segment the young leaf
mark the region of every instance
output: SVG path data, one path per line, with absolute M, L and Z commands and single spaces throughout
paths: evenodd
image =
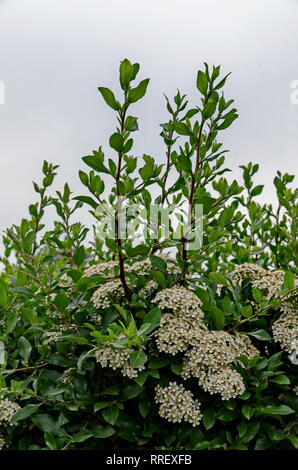
M 142 80 L 137 87 L 130 90 L 128 94 L 128 101 L 129 103 L 133 103 L 141 99 L 145 94 L 148 86 L 149 80 L 150 79 L 144 79 L 146 80 Z
M 120 107 L 116 100 L 114 95 L 112 91 L 109 89 L 105 87 L 98 87 L 99 92 L 100 92 L 104 99 L 107 104 L 113 109 L 117 111 L 121 108 Z

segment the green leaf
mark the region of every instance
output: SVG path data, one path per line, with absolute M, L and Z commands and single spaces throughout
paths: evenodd
M 295 413 L 295 411 L 288 406 L 287 405 L 271 406 L 269 405 L 265 407 L 258 407 L 256 410 L 256 415 L 261 415 L 265 414 L 274 415 L 287 415 Z
M 45 442 L 47 446 L 50 450 L 57 450 L 57 443 L 54 437 L 51 433 L 47 432 L 45 432 L 44 435 Z
M 294 289 L 295 283 L 295 278 L 292 272 L 288 271 L 286 271 L 284 275 L 283 287 L 284 287 L 289 290 L 290 290 Z
M 238 434 L 240 438 L 240 439 L 246 434 L 248 426 L 247 423 L 243 422 L 242 422 L 237 425 Z
M 198 71 L 197 78 L 197 87 L 200 92 L 204 95 L 206 95 L 208 88 L 208 79 L 205 73 L 201 71 Z
M 68 305 L 69 300 L 67 296 L 64 292 L 59 292 L 61 293 L 57 294 L 54 300 L 54 303 L 60 311 L 64 311 Z
M 18 293 L 28 295 L 32 295 L 32 291 L 30 289 L 23 287 L 15 287 L 10 289 L 10 292 Z
M 0 376 L 0 391 L 2 387 L 3 388 L 6 388 L 6 383 L 4 378 L 1 374 Z M 5 362 L 3 358 L 2 360 L 1 353 L 0 358 L 0 364 L 5 364 Z
M 73 199 L 76 200 L 77 200 L 85 203 L 89 205 L 94 209 L 98 209 L 97 208 L 99 204 L 98 202 L 97 202 L 92 198 L 88 196 L 78 196 Z
M 125 121 L 125 122 L 124 126 L 126 131 L 130 132 L 134 132 L 134 131 L 138 130 L 138 126 L 137 119 L 136 117 L 128 116 Z
M 199 443 L 194 446 L 194 450 L 201 450 L 208 449 L 211 445 L 212 443 L 209 441 L 203 441 Z
M 251 192 L 251 196 L 256 196 L 262 193 L 264 186 L 265 185 L 259 185 L 255 187 L 254 187 Z
M 128 101 L 129 103 L 133 103 L 141 99 L 145 94 L 148 86 L 149 80 L 150 79 L 144 79 L 146 80 L 142 80 L 136 88 L 133 88 L 129 91 L 128 96 Z
M 163 358 L 155 358 L 150 361 L 148 367 L 152 369 L 158 369 L 166 366 L 170 363 L 169 359 Z
M 289 439 L 295 449 L 298 449 L 298 436 L 293 435 L 289 435 L 288 437 L 287 435 L 287 439 Z
M 245 418 L 249 420 L 250 420 L 253 415 L 255 411 L 256 410 L 252 407 L 248 405 L 243 405 L 242 409 L 242 413 Z
M 128 400 L 134 398 L 143 392 L 144 388 L 145 387 L 138 385 L 140 384 L 130 384 L 123 388 L 121 395 L 121 398 L 125 400 Z
M 219 273 L 215 272 L 210 272 L 209 275 L 209 279 L 214 280 L 218 283 L 225 286 L 228 286 L 229 284 L 228 279 L 227 281 L 226 277 Z
M 99 92 L 100 92 L 104 99 L 107 104 L 113 109 L 117 111 L 121 108 L 120 107 L 116 100 L 114 95 L 112 91 L 109 89 L 105 87 L 98 87 Z
M 114 425 L 119 415 L 119 409 L 115 406 L 112 407 L 107 409 L 103 411 L 103 416 L 106 422 L 107 422 L 112 425 Z
M 232 123 L 232 122 L 238 118 L 238 114 L 233 110 L 231 112 L 226 114 L 224 119 L 221 125 L 217 126 L 216 130 L 223 130 L 229 127 Z
M 190 174 L 192 173 L 192 164 L 190 158 L 184 155 L 179 155 L 177 158 L 177 163 L 178 161 L 179 166 L 178 170 L 182 170 Z
M 109 406 L 110 406 L 111 402 L 103 401 L 105 402 L 96 402 L 94 406 L 94 412 L 96 412 L 100 410 Z
M 51 433 L 52 434 L 58 436 L 62 436 L 66 434 L 66 432 L 61 428 L 59 424 L 54 417 L 48 414 L 39 414 L 34 416 L 33 415 L 32 420 L 36 426 L 40 428 L 42 431 Z
M 254 298 L 256 302 L 260 304 L 261 303 L 263 299 L 263 295 L 261 291 L 260 290 L 256 288 L 252 288 L 252 293 Z
M 98 172 L 109 173 L 109 171 L 105 166 L 103 162 L 104 162 L 104 154 L 100 147 L 98 151 L 93 151 L 93 155 L 90 155 L 82 157 L 83 162 L 93 169 Z M 83 182 L 85 185 L 87 181 L 85 175 L 85 177 L 83 177 Z
M 116 132 L 117 133 L 112 134 L 112 135 L 109 140 L 109 143 L 111 147 L 112 148 L 118 152 L 122 152 L 124 143 L 122 135 Z
M 257 434 L 260 427 L 260 423 L 251 423 L 247 425 L 247 431 L 243 437 L 242 438 L 242 442 L 247 443 L 251 441 Z
M 7 302 L 7 295 L 6 288 L 2 285 L 0 283 L 0 305 L 4 307 L 5 307 L 5 306 Z
M 114 433 L 115 435 L 115 430 L 110 426 L 105 426 L 95 425 L 91 427 L 90 431 L 95 438 L 103 439 L 112 436 Z
M 14 414 L 11 420 L 11 422 L 15 422 L 23 420 L 34 414 L 39 408 L 40 406 L 40 404 L 37 405 L 33 404 L 29 404 L 23 407 Z
M 79 432 L 72 438 L 72 442 L 83 442 L 87 440 L 88 439 L 93 436 L 93 432 L 92 434 L 91 431 L 89 431 L 83 428 L 81 428 Z
M 218 101 L 218 95 L 215 91 L 215 93 L 212 93 L 212 94 L 205 105 L 202 111 L 202 115 L 204 119 L 208 119 L 213 116 L 214 112 L 215 113 Z
M 154 268 L 164 273 L 166 273 L 167 269 L 167 263 L 161 258 L 157 256 L 151 255 L 150 258 L 151 263 Z
M 207 430 L 211 429 L 214 425 L 216 421 L 216 412 L 211 408 L 207 408 L 204 412 L 202 418 L 203 423 L 205 427 Z
M 84 261 L 86 256 L 85 251 L 85 250 L 84 246 L 80 246 L 75 252 L 73 258 L 74 261 L 77 266 L 81 266 L 82 265 Z
M 128 59 L 124 59 L 121 63 L 119 73 L 120 71 L 120 80 L 121 88 L 125 91 L 126 91 L 129 85 L 133 71 L 132 66 L 129 60 Z
M 145 316 L 143 320 L 143 325 L 146 324 L 149 326 L 144 330 L 143 331 L 144 334 L 148 334 L 152 331 L 159 325 L 161 317 L 161 312 L 160 308 L 157 307 L 153 309 L 146 315 Z
M 268 368 L 269 370 L 273 370 L 277 368 L 284 363 L 281 360 L 282 354 L 283 356 L 283 351 L 280 351 L 269 358 L 268 363 Z
M 181 363 L 176 362 L 171 364 L 171 369 L 173 373 L 177 375 L 181 375 L 182 365 Z
M 265 330 L 261 329 L 253 332 L 248 332 L 247 334 L 259 340 L 264 341 L 270 341 L 272 339 L 271 337 Z
M 214 90 L 217 90 L 223 87 L 228 77 L 231 73 L 231 72 L 228 74 L 219 82 L 218 83 L 214 88 Z
M 180 135 L 189 136 L 193 135 L 192 131 L 191 131 L 185 123 L 181 122 L 172 122 L 171 126 L 173 130 L 174 129 L 176 133 Z
M 219 308 L 214 306 L 215 307 L 210 307 L 210 313 L 214 324 L 216 329 L 218 330 L 222 330 L 224 326 L 225 322 L 225 317 L 223 312 Z
M 221 213 L 219 217 L 218 222 L 219 226 L 224 227 L 230 224 L 232 218 L 235 210 L 236 209 L 232 206 L 229 207 L 224 209 Z
M 160 271 L 152 271 L 151 275 L 154 281 L 156 281 L 160 287 L 165 288 L 166 288 L 166 282 L 165 275 Z
M 130 363 L 132 367 L 133 368 L 137 368 L 144 365 L 148 358 L 146 354 L 143 351 L 139 350 L 140 351 L 132 351 L 130 354 Z
M 290 382 L 289 378 L 285 375 L 282 374 L 275 377 L 271 378 L 271 382 L 273 382 L 282 385 L 289 385 L 290 383 Z
M 140 372 L 138 376 L 134 378 L 135 382 L 138 384 L 142 386 L 146 381 L 148 377 L 148 371 L 144 370 Z
M 23 336 L 21 336 L 18 341 L 18 349 L 20 354 L 26 363 L 27 362 L 31 354 L 32 348 L 31 343 Z
M 86 339 L 88 338 L 72 335 L 63 335 L 61 334 L 60 338 L 59 336 L 59 341 L 72 342 L 72 343 L 85 344 L 90 345 L 90 342 Z
M 143 397 L 142 396 L 139 400 L 138 406 L 140 413 L 143 418 L 146 418 L 150 411 L 151 406 L 150 400 L 147 399 Z
M 243 306 L 241 311 L 241 315 L 245 317 L 246 318 L 250 318 L 252 316 L 253 312 L 252 306 L 250 305 L 245 305 L 247 306 Z

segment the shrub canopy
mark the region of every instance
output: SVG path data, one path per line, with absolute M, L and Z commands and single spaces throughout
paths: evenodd
M 197 74 L 198 99 L 193 107 L 179 90 L 172 101 L 165 96 L 169 120 L 160 126 L 166 157 L 162 162 L 145 153 L 142 158 L 132 155 L 134 133 L 138 130 L 138 119 L 133 114 L 133 104 L 144 97 L 150 79 L 138 80 L 139 66 L 125 59 L 120 65 L 120 99 L 107 87 L 98 87 L 106 104 L 116 113 L 117 127 L 109 139 L 109 147 L 105 152 L 102 147 L 82 159 L 86 167 L 78 172 L 86 194 L 74 196 L 67 182 L 62 191 L 51 192 L 58 166 L 44 161 L 42 183 L 33 185 L 39 200 L 30 205 L 28 216 L 5 232 L 0 283 L 0 447 L 11 449 L 243 449 L 298 449 L 298 389 L 297 220 L 297 189 L 292 188 L 293 176 L 278 171 L 274 180 L 277 200 L 269 204 L 257 202 L 264 186 L 253 183 L 260 166 L 251 163 L 242 166 L 242 181 L 226 179 L 225 153 L 219 138 L 238 116 L 232 100 L 226 99 L 222 91 L 228 76 L 220 77 L 220 67 L 206 67 Z M 94 217 L 94 225 L 91 230 L 78 221 L 80 211 L 88 209 Z M 58 215 L 52 227 L 45 227 L 44 214 L 53 205 Z M 122 237 L 121 225 L 124 212 L 127 216 L 129 231 Z

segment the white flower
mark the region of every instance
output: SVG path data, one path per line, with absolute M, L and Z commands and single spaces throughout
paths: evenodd
M 20 406 L 15 402 L 11 401 L 7 399 L 0 399 L 0 423 L 10 425 L 14 424 L 9 422 L 11 421 L 11 420 L 13 416 L 20 408 Z
M 193 398 L 193 395 L 190 391 L 186 390 L 182 384 L 179 385 L 175 382 L 171 382 L 168 387 L 162 387 L 158 385 L 155 389 L 155 401 L 160 404 L 159 411 L 160 416 L 173 423 L 185 421 L 190 423 L 194 426 L 198 425 L 202 416 L 199 401 Z
M 298 348 L 298 313 L 291 313 L 284 313 L 273 323 L 272 328 L 273 336 L 275 341 L 280 343 L 282 349 L 290 353 L 291 353 Z
M 186 316 L 194 318 L 200 317 L 203 318 L 204 314 L 201 309 L 201 301 L 194 292 L 187 288 L 182 286 L 175 285 L 174 287 L 164 289 L 157 293 L 157 294 L 153 300 L 161 309 L 165 309 L 170 310 L 174 313 L 182 317 Z
M 144 366 L 140 366 L 136 368 L 132 368 L 130 361 L 130 355 L 133 350 L 132 348 L 115 348 L 107 346 L 96 351 L 95 354 L 96 361 L 100 363 L 102 367 L 109 367 L 113 369 L 113 370 L 120 369 L 122 374 L 130 378 L 134 378 L 138 376 L 138 373 L 144 369 Z

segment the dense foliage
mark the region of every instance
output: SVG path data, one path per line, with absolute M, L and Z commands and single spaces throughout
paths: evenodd
M 179 91 L 172 102 L 166 97 L 169 120 L 160 126 L 165 148 L 165 162 L 159 162 L 145 153 L 142 158 L 132 156 L 133 139 L 131 135 L 138 130 L 138 119 L 129 114 L 133 104 L 145 95 L 149 79 L 133 84 L 140 67 L 125 59 L 120 66 L 121 102 L 109 88 L 100 87 L 99 91 L 107 104 L 117 115 L 117 128 L 109 140 L 108 158 L 101 147 L 82 160 L 91 170 L 78 172 L 87 194 L 74 197 L 68 184 L 54 194 L 51 189 L 58 166 L 44 162 L 42 184 L 33 183 L 39 200 L 29 206 L 29 216 L 6 231 L 3 237 L 4 250 L 0 283 L 0 447 L 11 449 L 259 449 L 298 449 L 298 403 L 297 354 L 298 348 L 297 255 L 297 190 L 292 188 L 293 176 L 278 172 L 274 180 L 277 198 L 270 205 L 257 202 L 264 186 L 253 184 L 259 165 L 250 163 L 243 167 L 243 182 L 226 180 L 225 153 L 218 137 L 237 117 L 237 111 L 222 93 L 227 77 L 220 78 L 220 67 L 206 68 L 197 75 L 198 102 L 191 106 Z M 186 200 L 191 227 L 198 223 L 195 214 L 196 206 L 203 207 L 203 234 L 199 247 L 192 249 L 186 233 L 177 238 L 177 229 L 172 221 L 167 234 L 160 214 L 156 219 L 154 237 L 137 238 L 133 229 L 125 239 L 119 235 L 120 210 L 124 200 L 140 206 L 139 215 L 153 204 L 166 211 L 172 203 L 179 208 Z M 114 233 L 105 233 L 103 207 L 110 207 L 115 217 Z M 91 231 L 78 222 L 80 210 L 91 210 L 95 224 Z M 55 207 L 57 217 L 53 227 L 44 227 L 44 213 L 51 206 Z

